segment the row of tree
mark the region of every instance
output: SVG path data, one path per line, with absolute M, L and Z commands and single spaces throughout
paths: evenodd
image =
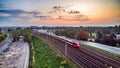
M 68 29 L 64 30 L 56 30 L 54 33 L 57 35 L 65 36 L 69 38 L 72 38 L 80 40 L 88 40 L 89 35 L 88 32 L 84 31 L 85 30 L 75 29 Z
M 18 41 L 18 40 L 20 36 L 24 36 L 24 40 L 28 42 L 31 42 L 32 38 L 31 37 L 31 30 L 28 28 L 26 28 L 22 30 L 18 29 L 16 29 L 12 30 L 13 41 Z

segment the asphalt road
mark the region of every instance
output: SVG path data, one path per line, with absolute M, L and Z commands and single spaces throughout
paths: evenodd
M 10 34 L 7 34 L 7 36 L 6 40 L 1 43 L 0 46 L 0 54 L 4 49 L 8 48 L 8 47 L 12 42 L 12 38 Z

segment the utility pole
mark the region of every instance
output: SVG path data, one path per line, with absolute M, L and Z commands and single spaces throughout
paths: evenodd
M 46 27 L 46 32 L 47 30 L 46 35 L 48 41 L 48 35 L 49 31 L 48 33 L 48 27 Z
M 48 33 L 49 33 L 47 29 L 47 35 L 46 33 L 47 37 L 47 41 L 48 39 Z
M 67 56 L 67 46 L 68 46 L 66 41 L 65 44 L 65 56 Z
M 77 40 L 77 36 L 78 32 L 76 32 L 75 36 L 75 40 Z

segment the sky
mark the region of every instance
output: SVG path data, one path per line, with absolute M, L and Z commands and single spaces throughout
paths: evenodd
M 120 0 L 0 0 L 0 26 L 109 26 L 120 25 Z

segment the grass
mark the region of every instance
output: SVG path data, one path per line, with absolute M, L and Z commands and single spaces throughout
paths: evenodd
M 53 49 L 46 43 L 44 43 L 46 42 L 42 40 L 42 38 L 35 36 L 33 36 L 33 42 L 31 43 L 33 43 L 31 48 L 32 52 L 31 50 L 32 55 L 31 53 L 32 58 L 30 59 L 32 59 L 31 68 L 72 68 L 67 60 L 66 60 L 61 57 L 61 55 L 55 53 Z
M 82 46 L 93 51 L 99 52 L 105 54 L 109 56 L 111 56 L 116 59 L 120 60 L 120 55 L 115 54 L 101 49 L 94 47 L 86 45 L 84 45 Z

